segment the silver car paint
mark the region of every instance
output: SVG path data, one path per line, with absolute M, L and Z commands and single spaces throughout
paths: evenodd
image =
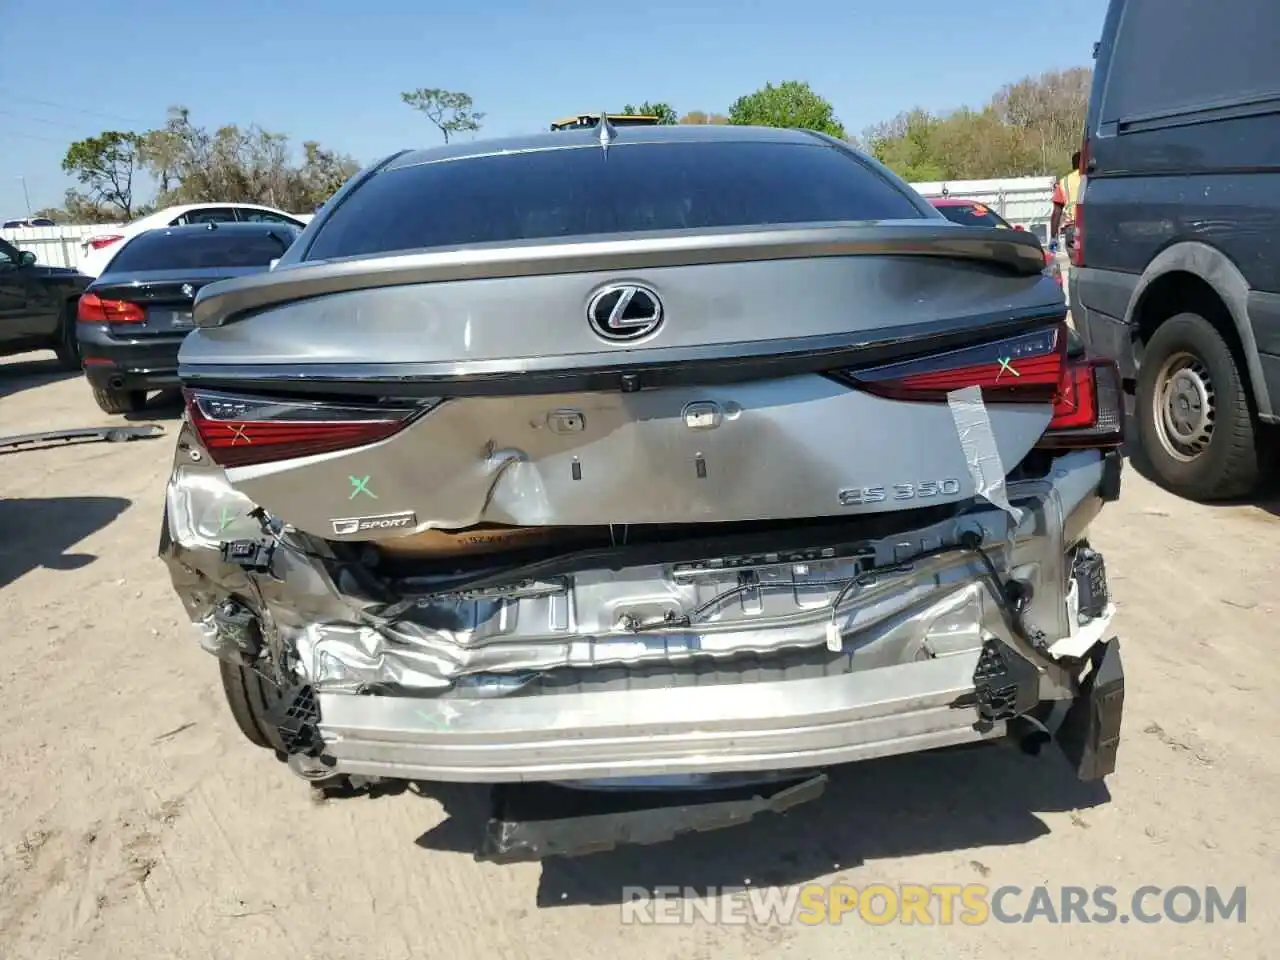
M 289 292 L 303 298 L 259 306 L 248 298 L 254 278 L 212 285 L 201 291 L 194 310 L 199 328 L 184 345 L 179 359 L 187 373 L 220 373 L 222 367 L 292 365 L 305 374 L 313 364 L 437 365 L 451 375 L 517 373 L 538 365 L 565 369 L 613 361 L 656 362 L 700 348 L 721 347 L 724 355 L 760 354 L 787 342 L 838 335 L 855 342 L 865 335 L 990 315 L 1046 314 L 1064 309 L 1061 290 L 1046 276 L 979 271 L 960 260 L 873 254 L 688 265 L 659 265 L 669 254 L 646 266 L 612 266 L 563 274 L 459 279 L 424 262 L 440 254 L 401 259 L 423 260 L 390 286 L 312 294 L 328 286 L 315 279 Z M 660 295 L 666 322 L 646 341 L 621 348 L 595 335 L 586 318 L 586 308 L 599 287 L 618 282 L 644 283 Z M 224 326 L 226 311 L 251 302 L 256 312 Z M 788 232 L 773 244 L 803 251 L 809 247 Z M 261 276 L 283 283 L 289 272 L 279 267 Z M 930 230 L 932 234 L 971 229 L 951 225 Z M 558 252 L 568 258 L 578 245 L 565 243 Z M 638 250 L 648 241 L 638 240 L 625 246 Z
M 883 399 L 816 375 L 724 386 L 610 393 L 448 400 L 387 441 L 343 452 L 229 469 L 226 477 L 253 501 L 303 531 L 336 538 L 332 520 L 367 514 L 415 513 L 415 527 L 387 530 L 383 536 L 398 536 L 429 528 L 457 529 L 482 522 L 558 526 L 755 520 L 880 512 L 970 499 L 977 492 L 949 407 Z M 1041 435 L 1050 418 L 1049 405 L 989 405 L 988 413 L 1002 463 L 1017 464 Z M 886 487 L 884 500 L 848 504 L 842 490 Z M 933 496 L 894 497 L 894 487 L 909 484 Z M 560 421 L 573 424 L 573 432 L 557 431 Z M 357 493 L 352 478 L 369 478 Z
M 161 552 L 202 644 L 218 657 L 237 656 L 213 617 L 218 602 L 235 597 L 257 614 L 268 653 L 260 665 L 317 691 L 326 772 L 481 781 L 554 780 L 803 768 L 1000 736 L 1004 723 L 983 722 L 973 698 L 979 649 L 997 638 L 1034 666 L 1042 700 L 1065 701 L 1079 693 L 1082 665 L 1047 652 L 1078 627 L 1068 619 L 1068 554 L 1101 506 L 1102 455 L 1088 450 L 1056 457 L 1042 480 L 1010 480 L 1003 490 L 1016 511 L 973 498 L 974 483 L 949 406 L 884 400 L 822 376 L 824 350 L 862 348 L 983 325 L 985 336 L 1023 317 L 1061 317 L 1064 304 L 1031 240 L 950 225 L 934 211 L 916 224 L 847 225 L 510 246 L 301 264 L 307 244 L 347 194 L 341 191 L 272 272 L 202 291 L 181 361 L 186 380 L 246 390 L 280 377 L 302 388 L 394 395 L 396 382 L 427 395 L 433 380 L 459 391 L 393 439 L 345 453 L 221 471 L 184 424 L 169 485 Z M 752 588 L 705 556 L 707 569 L 687 574 L 667 562 L 589 570 L 470 595 L 430 596 L 427 582 L 401 581 L 391 602 L 331 551 L 332 520 L 370 515 L 412 511 L 420 525 L 456 528 L 487 519 L 538 525 L 664 523 L 826 516 L 905 508 L 893 500 L 841 506 L 841 489 L 899 486 L 943 490 L 959 512 L 862 543 L 877 576 L 841 595 L 852 564 L 836 557 L 758 563 Z M 623 350 L 592 336 L 584 310 L 602 283 L 644 282 L 664 297 L 665 323 L 647 342 Z M 519 388 L 529 371 L 571 373 L 613 364 L 645 371 L 661 363 L 694 370 L 681 384 L 631 393 Z M 1001 475 L 1021 462 L 1049 421 L 1049 404 L 986 407 Z M 810 372 L 710 384 L 690 362 L 810 351 Z M 964 533 L 980 532 L 995 569 L 1030 586 L 1014 631 L 982 557 L 957 545 Z M 221 542 L 266 536 L 277 541 L 271 573 L 251 573 L 220 558 Z M 454 145 L 444 151 L 396 157 L 388 165 L 461 161 L 487 147 Z M 800 132 L 688 131 L 652 137 L 810 137 Z M 734 599 L 680 626 L 662 620 L 695 613 L 731 588 Z M 375 499 L 353 490 L 352 477 L 367 478 Z M 402 531 L 352 534 L 367 541 Z

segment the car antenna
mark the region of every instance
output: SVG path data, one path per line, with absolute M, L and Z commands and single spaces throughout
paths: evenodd
M 617 129 L 610 123 L 607 111 L 601 111 L 597 132 L 600 144 L 603 150 L 607 151 L 608 147 L 617 137 Z

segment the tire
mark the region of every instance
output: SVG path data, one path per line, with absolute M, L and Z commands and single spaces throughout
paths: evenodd
M 284 752 L 284 745 L 277 731 L 267 718 L 270 707 L 280 698 L 274 687 L 252 669 L 219 660 L 219 666 L 224 694 L 233 717 L 242 734 L 254 745 L 280 753 Z
M 1193 500 L 1209 501 L 1246 495 L 1256 487 L 1260 475 L 1255 426 L 1241 374 L 1227 341 L 1205 318 L 1193 313 L 1180 313 L 1163 322 L 1145 346 L 1138 375 L 1135 410 L 1141 447 L 1157 480 L 1170 491 Z
M 144 408 L 146 403 L 146 391 L 140 390 L 114 390 L 109 388 L 93 386 L 92 390 L 95 401 L 102 411 L 109 414 L 123 414 L 135 412 Z
M 81 367 L 81 356 L 75 328 L 76 318 L 76 302 L 68 302 L 64 307 L 60 323 L 58 338 L 53 347 L 60 369 L 71 371 L 79 371 Z

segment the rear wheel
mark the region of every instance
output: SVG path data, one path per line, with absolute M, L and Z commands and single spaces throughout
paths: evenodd
M 64 307 L 60 321 L 58 336 L 53 348 L 60 367 L 65 370 L 78 371 L 81 366 L 81 357 L 75 328 L 76 320 L 76 302 L 68 302 Z
M 278 732 L 268 719 L 270 708 L 281 699 L 277 688 L 252 669 L 220 660 L 219 666 L 224 694 L 233 717 L 242 734 L 254 745 L 282 753 L 285 747 Z
M 1259 474 L 1254 425 L 1242 377 L 1228 344 L 1214 326 L 1198 314 L 1182 313 L 1171 318 L 1158 328 L 1145 347 L 1137 383 L 1136 409 L 1141 446 L 1158 480 L 1173 492 L 1197 500 L 1212 500 L 1244 495 L 1255 487 Z
M 109 414 L 122 414 L 136 412 L 144 408 L 146 401 L 146 390 L 117 390 L 105 387 L 92 386 L 94 398 L 100 409 Z

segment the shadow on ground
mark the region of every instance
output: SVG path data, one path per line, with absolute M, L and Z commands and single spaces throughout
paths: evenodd
M 1055 748 L 1033 758 L 1011 747 L 987 745 L 863 762 L 834 769 L 824 796 L 780 815 L 764 814 L 746 824 L 701 834 L 687 834 L 662 845 L 625 847 L 581 858 L 544 860 L 537 900 L 539 907 L 624 903 L 624 888 L 688 887 L 783 886 L 805 882 L 876 859 L 1026 843 L 1050 832 L 1038 814 L 1082 810 L 1110 801 L 1104 783 L 1081 783 Z M 412 792 L 439 802 L 448 818 L 417 839 L 417 846 L 430 850 L 473 853 L 490 812 L 488 790 L 481 785 L 412 784 Z M 974 879 L 980 879 L 984 866 L 974 864 Z
M 0 499 L 0 576 L 0 587 L 6 586 L 38 566 L 54 570 L 73 570 L 82 568 L 97 559 L 93 554 L 67 552 L 75 545 L 91 534 L 111 523 L 132 504 L 130 500 L 116 497 L 72 497 L 68 498 L 16 498 Z
M 1268 427 L 1262 438 L 1262 449 L 1265 453 L 1263 466 L 1264 478 L 1256 491 L 1248 496 L 1204 503 L 1210 507 L 1230 507 L 1251 506 L 1276 516 L 1280 517 L 1280 429 Z M 1126 417 L 1126 440 L 1123 450 L 1130 466 L 1134 471 L 1153 484 L 1164 487 L 1156 476 L 1139 440 L 1133 415 L 1131 410 Z
M 62 369 L 52 355 L 45 359 L 42 355 L 41 359 L 23 360 L 14 362 L 0 363 L 0 399 L 7 398 L 27 390 L 33 389 L 63 380 L 79 377 L 81 372 Z
M 122 415 L 124 420 L 132 422 L 179 419 L 182 415 L 184 410 L 182 397 L 179 390 L 166 390 L 150 396 L 142 410 Z

